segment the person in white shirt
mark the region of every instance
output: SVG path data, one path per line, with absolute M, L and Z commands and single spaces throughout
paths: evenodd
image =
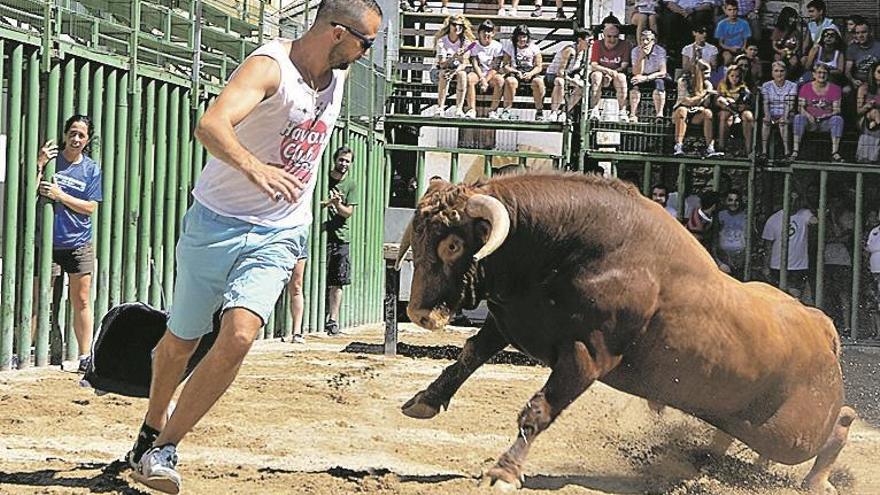
M 717 69 L 717 64 L 718 48 L 707 42 L 708 30 L 708 26 L 695 26 L 692 31 L 694 42 L 684 47 L 682 51 L 682 69 L 686 72 L 692 67 L 696 60 L 701 60 L 710 66 L 713 72 Z
M 789 241 L 787 270 L 788 291 L 793 297 L 800 298 L 804 297 L 808 280 L 809 262 L 808 243 L 810 226 L 817 224 L 818 220 L 812 211 L 802 205 L 799 193 L 792 192 L 791 211 L 787 233 Z M 783 210 L 779 210 L 768 218 L 765 224 L 762 235 L 765 251 L 771 255 L 765 257 L 765 265 L 763 269 L 763 274 L 766 280 L 778 286 L 781 266 L 781 248 L 783 232 Z
M 495 33 L 495 25 L 492 21 L 487 19 L 481 23 L 478 29 L 478 42 L 471 47 L 470 54 L 470 61 L 471 65 L 468 75 L 468 86 L 467 99 L 470 109 L 467 113 L 476 112 L 476 92 L 486 93 L 491 87 L 492 91 L 492 99 L 489 109 L 489 118 L 498 118 L 497 109 L 500 103 L 504 79 L 498 72 L 500 62 L 502 58 L 502 44 L 494 39 Z
M 177 272 L 167 330 L 153 351 L 151 381 L 148 410 L 137 439 L 127 457 L 135 480 L 163 493 L 180 493 L 181 476 L 176 471 L 178 445 L 229 388 L 260 329 L 264 326 L 304 247 L 312 221 L 312 200 L 324 149 L 331 139 L 342 104 L 347 67 L 365 55 L 375 41 L 382 19 L 382 11 L 376 0 L 322 0 L 311 28 L 297 40 L 278 38 L 256 49 L 233 73 L 230 80 L 196 125 L 195 136 L 211 155 L 192 192 L 194 200 L 184 219 L 176 250 Z M 167 409 L 201 337 L 213 331 L 213 315 L 220 308 L 221 320 L 216 341 L 188 379 L 170 416 Z
M 790 144 L 789 139 L 789 125 L 796 105 L 798 88 L 794 82 L 785 79 L 787 69 L 785 63 L 781 61 L 774 61 L 771 70 L 772 80 L 765 82 L 761 88 L 764 112 L 762 131 L 762 151 L 761 158 L 766 158 L 767 154 L 771 131 L 774 127 L 778 128 L 783 145 L 785 156 L 789 155 Z
M 873 280 L 871 288 L 874 306 L 872 312 L 872 318 L 874 334 L 874 339 L 880 339 L 880 212 L 874 213 L 874 221 L 869 224 L 877 225 L 869 232 L 865 246 L 865 250 L 869 255 L 869 267 Z
M 472 118 L 477 115 L 473 109 L 467 115 L 463 109 L 467 87 L 467 74 L 466 70 L 469 65 L 468 55 L 472 46 L 476 43 L 470 22 L 463 14 L 457 14 L 446 18 L 443 25 L 434 36 L 435 40 L 436 66 L 431 72 L 432 80 L 438 84 L 437 92 L 438 96 L 436 109 L 434 115 L 439 117 Z M 445 104 L 449 82 L 453 80 L 456 84 L 456 105 L 446 110 Z
M 582 99 L 584 81 L 582 76 L 583 66 L 589 43 L 588 41 L 589 31 L 579 28 L 574 31 L 575 41 L 565 46 L 557 52 L 547 70 L 546 78 L 546 84 L 552 87 L 551 94 L 550 121 L 564 121 L 566 116 Z M 625 105 L 626 95 L 626 77 L 621 75 L 622 87 L 622 100 Z M 567 99 L 565 93 L 570 93 Z M 566 102 L 565 108 L 561 107 Z
M 521 83 L 531 85 L 536 111 L 536 120 L 540 121 L 544 120 L 543 111 L 543 102 L 545 90 L 545 83 L 541 73 L 543 69 L 543 63 L 542 54 L 536 43 L 532 41 L 529 29 L 526 25 L 522 24 L 515 27 L 511 37 L 503 46 L 503 54 L 502 71 L 506 76 L 503 96 L 504 100 L 504 107 L 501 118 L 510 118 L 510 112 L 517 89 Z

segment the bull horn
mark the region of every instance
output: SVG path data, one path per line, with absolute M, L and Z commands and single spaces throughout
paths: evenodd
M 492 254 L 505 240 L 509 233 L 510 225 L 510 220 L 508 212 L 505 206 L 497 199 L 491 196 L 479 194 L 470 197 L 465 208 L 470 217 L 486 219 L 492 227 L 488 239 L 484 245 L 473 257 L 474 261 L 478 261 Z
M 401 269 L 401 265 L 405 257 L 405 256 L 411 245 L 412 231 L 412 220 L 407 225 L 407 226 L 403 235 L 400 242 L 399 247 L 397 258 L 395 264 L 395 269 L 399 271 Z

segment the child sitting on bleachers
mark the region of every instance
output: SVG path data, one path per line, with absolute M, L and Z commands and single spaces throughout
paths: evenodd
M 721 50 L 722 61 L 725 66 L 730 65 L 733 61 L 734 57 L 744 51 L 746 42 L 752 35 L 749 23 L 738 17 L 738 11 L 739 9 L 737 0 L 725 0 L 724 9 L 726 16 L 717 23 L 714 35 L 718 40 Z

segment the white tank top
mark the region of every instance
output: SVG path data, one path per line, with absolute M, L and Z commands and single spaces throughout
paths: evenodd
M 556 52 L 552 61 L 546 70 L 546 74 L 556 74 L 565 73 L 570 68 L 574 68 L 574 64 L 578 62 L 582 55 L 576 52 L 569 58 L 566 68 L 561 70 L 560 66 L 562 62 L 563 54 L 566 48 L 576 48 L 576 44 L 572 42 L 564 46 Z
M 263 163 L 279 165 L 302 181 L 304 188 L 298 201 L 292 204 L 284 200 L 275 202 L 238 170 L 215 157 L 210 157 L 192 192 L 195 199 L 214 212 L 258 225 L 282 228 L 294 227 L 310 223 L 312 219 L 311 203 L 323 151 L 330 138 L 340 111 L 345 83 L 345 71 L 334 70 L 330 84 L 319 92 L 312 90 L 290 59 L 291 40 L 278 38 L 255 50 L 249 57 L 267 56 L 275 60 L 280 67 L 281 77 L 278 89 L 272 96 L 259 103 L 235 128 L 236 135 L 243 146 Z

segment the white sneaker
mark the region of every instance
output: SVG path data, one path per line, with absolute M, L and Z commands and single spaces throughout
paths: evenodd
M 509 109 L 505 108 L 504 110 L 503 108 L 499 116 L 500 119 L 508 120 L 512 120 L 512 115 Z
M 443 117 L 445 114 L 445 110 L 442 106 L 437 106 L 437 107 L 430 111 L 429 110 L 428 116 L 435 117 Z
M 567 116 L 566 112 L 562 110 L 558 110 L 556 114 L 556 121 L 562 123 L 566 122 L 567 118 Z
M 500 113 L 498 109 L 490 111 L 487 118 L 492 119 L 499 119 L 501 118 Z
M 507 16 L 506 11 L 504 7 L 500 7 L 498 11 L 498 16 Z
M 588 117 L 592 120 L 599 120 L 601 115 L 600 116 L 600 111 L 598 107 L 594 107 L 590 112 L 590 117 Z
M 459 119 L 465 118 L 466 114 L 465 113 L 462 109 L 455 108 L 454 112 L 453 117 Z
M 674 146 L 673 156 L 679 156 L 684 154 L 683 145 L 682 143 L 676 143 Z
M 629 122 L 629 118 L 628 111 L 624 110 L 619 110 L 618 115 L 618 122 L 623 123 Z
M 441 14 L 444 15 L 448 15 L 450 14 L 449 10 L 447 6 L 443 6 L 440 11 Z
M 303 335 L 301 334 L 294 334 L 292 337 L 291 342 L 295 344 L 305 344 L 305 340 Z
M 510 10 L 510 15 L 514 17 L 518 16 L 518 11 L 517 7 L 511 7 Z
M 475 109 L 471 109 L 464 113 L 464 117 L 467 118 L 476 118 L 477 116 Z
M 159 447 L 155 447 L 147 451 L 143 456 L 132 474 L 133 479 L 155 490 L 174 495 L 180 493 L 181 477 L 176 471 L 176 466 L 178 459 L 176 448 L 172 443 Z
M 456 117 L 457 112 L 459 111 L 457 107 L 453 106 L 452 106 L 445 110 L 445 117 L 452 118 Z

